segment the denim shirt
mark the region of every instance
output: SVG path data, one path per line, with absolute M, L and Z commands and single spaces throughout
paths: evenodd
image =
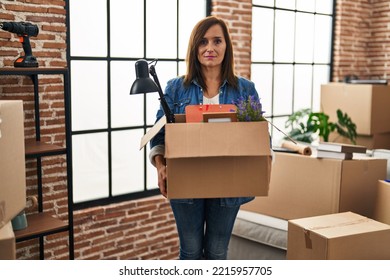
M 196 81 L 192 81 L 188 87 L 185 87 L 183 83 L 184 77 L 178 77 L 168 81 L 165 91 L 164 96 L 173 114 L 184 114 L 186 105 L 195 105 L 203 103 L 203 92 L 201 87 Z M 232 87 L 225 81 L 219 89 L 219 104 L 231 104 L 240 97 L 242 97 L 246 100 L 250 94 L 251 95 L 258 99 L 259 97 L 255 87 L 254 83 L 242 77 L 238 77 L 238 90 Z M 236 206 L 250 201 L 254 199 L 254 197 L 239 197 L 235 198 L 220 198 L 221 205 L 228 206 Z M 150 142 L 150 147 L 152 148 L 158 145 L 165 145 L 165 130 L 163 127 Z M 161 106 L 156 115 L 157 120 L 164 116 L 164 113 Z M 192 199 L 171 199 L 177 202 L 182 202 L 191 203 Z

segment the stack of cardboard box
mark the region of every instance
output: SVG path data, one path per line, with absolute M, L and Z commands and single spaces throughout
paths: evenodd
M 378 180 L 383 180 L 386 176 L 387 160 L 368 157 L 359 159 L 346 160 L 334 159 L 319 159 L 315 155 L 307 156 L 290 153 L 276 152 L 272 168 L 270 186 L 268 196 L 264 197 L 258 197 L 253 201 L 243 205 L 240 209 L 288 220 L 288 238 L 287 259 L 381 259 L 390 257 L 390 249 L 385 243 L 382 247 L 381 242 L 388 242 L 390 238 L 390 225 L 383 225 L 378 221 L 374 221 L 374 215 L 376 208 Z M 354 224 L 361 219 L 371 222 L 362 223 L 355 227 L 341 227 L 338 222 L 332 224 L 334 219 Z M 342 250 L 337 249 L 340 243 L 349 245 Z M 322 228 L 330 228 L 332 233 L 320 231 Z M 359 235 L 363 235 L 362 240 Z M 371 247 L 371 243 L 376 245 Z M 369 248 L 369 253 L 365 251 Z
M 389 183 L 385 181 L 387 174 L 387 160 L 378 158 L 363 158 L 356 160 L 342 160 L 301 158 L 291 155 L 281 155 L 279 162 L 277 156 L 271 177 L 270 193 L 266 201 L 257 200 L 257 205 L 248 205 L 251 209 L 256 208 L 271 215 L 277 215 L 288 220 L 288 238 L 287 259 L 390 259 L 390 217 L 388 213 L 390 201 Z M 321 110 L 330 117 L 330 121 L 337 122 L 337 109 L 349 115 L 357 127 L 357 144 L 372 149 L 390 149 L 390 115 L 388 111 L 390 104 L 390 85 L 330 83 L 321 86 Z M 330 141 L 351 144 L 347 139 L 334 134 L 330 136 Z M 283 181 L 283 173 L 288 174 L 289 183 Z M 293 172 L 291 166 L 295 166 Z
M 25 152 L 24 135 L 23 105 L 22 101 L 4 101 L 0 100 L 0 259 L 15 259 L 15 236 L 12 227 L 11 220 L 24 209 L 26 202 Z
M 275 152 L 268 196 L 264 197 L 258 197 L 253 201 L 242 206 L 241 209 L 271 216 L 287 220 L 350 211 L 372 218 L 374 209 L 376 193 L 376 187 L 378 180 L 386 178 L 387 161 L 383 159 L 369 158 L 351 160 L 329 159 L 320 159 L 315 157 L 289 153 Z

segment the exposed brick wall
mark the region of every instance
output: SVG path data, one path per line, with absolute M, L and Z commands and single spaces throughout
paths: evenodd
M 389 63 L 390 55 L 390 24 L 389 26 L 390 18 L 390 1 L 377 0 L 372 2 L 371 24 L 370 26 L 371 34 L 368 45 L 369 51 L 369 76 L 374 78 L 378 78 L 389 79 L 390 75 Z
M 175 259 L 178 255 L 178 240 L 172 213 L 166 200 L 160 196 L 131 201 L 76 211 L 74 215 L 75 231 L 75 259 Z M 342 0 L 338 1 L 336 24 L 334 72 L 334 79 L 337 80 L 348 74 L 354 74 L 364 77 L 389 76 L 387 65 L 390 33 L 389 20 L 389 1 L 362 1 Z M 66 34 L 64 1 L 58 0 L 2 0 L 0 4 L 0 21 L 28 21 L 39 25 L 40 33 L 36 39 L 31 39 L 34 54 L 38 59 L 41 67 L 66 67 Z M 234 44 L 236 69 L 237 74 L 250 78 L 251 36 L 251 0 L 213 1 L 212 14 L 217 15 L 228 21 Z M 40 77 L 41 120 L 43 127 L 42 140 L 63 145 L 65 141 L 64 126 L 64 108 L 62 98 L 62 78 L 54 75 Z M 67 219 L 66 180 L 66 166 L 64 157 L 48 157 L 43 160 L 44 187 L 46 195 L 44 210 Z M 27 138 L 34 138 L 33 87 L 29 78 L 7 77 L 2 76 L 0 80 L 0 98 L 24 100 L 25 116 L 25 133 Z M 14 59 L 20 55 L 22 48 L 15 35 L 4 31 L 0 31 L 0 67 L 12 67 Z M 68 259 L 68 241 L 66 232 L 45 237 L 45 259 Z M 39 252 L 37 239 L 17 244 L 17 259 L 39 259 Z M 27 170 L 27 195 L 36 193 L 36 163 L 29 159 L 26 164 Z
M 365 79 L 374 78 L 388 79 L 390 73 L 388 65 L 390 42 L 390 28 L 389 24 L 390 18 L 390 2 L 381 0 L 361 0 L 357 1 L 345 0 L 338 1 L 334 44 L 334 61 L 333 80 L 336 81 L 342 80 L 344 76 L 353 74 Z
M 75 220 L 75 259 L 81 259 L 175 259 L 178 255 L 178 243 L 175 224 L 170 206 L 162 196 L 115 204 L 104 207 L 96 207 L 76 212 L 74 216 Z
M 235 58 L 235 69 L 237 74 L 250 79 L 251 53 L 251 36 L 252 6 L 252 0 L 246 0 L 239 1 L 235 0 L 226 0 L 224 1 L 213 1 L 212 15 L 219 16 L 227 21 L 232 38 Z

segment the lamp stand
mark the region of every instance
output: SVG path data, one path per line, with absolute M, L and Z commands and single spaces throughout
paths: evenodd
M 158 79 L 156 71 L 154 65 L 151 65 L 149 69 L 149 73 L 152 75 L 153 79 L 158 87 L 158 91 L 161 105 L 167 119 L 167 123 L 175 123 L 175 118 L 174 114 L 171 111 L 164 97 L 162 89 Z

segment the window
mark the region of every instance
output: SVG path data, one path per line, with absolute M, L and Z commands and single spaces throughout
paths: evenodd
M 334 0 L 253 0 L 252 11 L 252 55 L 251 78 L 255 83 L 260 96 L 265 114 L 279 129 L 284 130 L 284 124 L 290 114 L 301 109 L 310 108 L 314 111 L 320 111 L 320 85 L 330 81 L 333 13 Z M 285 136 L 276 129 L 271 127 L 272 138 L 275 146 Z
M 158 93 L 143 95 L 129 95 L 131 85 L 135 78 L 135 62 L 141 58 L 149 60 L 158 59 L 156 70 L 163 88 L 169 79 L 184 73 L 184 60 L 191 30 L 195 23 L 206 15 L 211 4 L 207 0 L 86 0 L 80 1 L 68 0 L 69 21 L 68 50 L 71 84 L 73 191 L 75 207 L 82 208 L 94 204 L 110 203 L 117 200 L 143 197 L 158 193 L 156 169 L 148 161 L 148 148 L 139 151 L 140 139 L 155 121 L 155 114 L 159 106 Z

